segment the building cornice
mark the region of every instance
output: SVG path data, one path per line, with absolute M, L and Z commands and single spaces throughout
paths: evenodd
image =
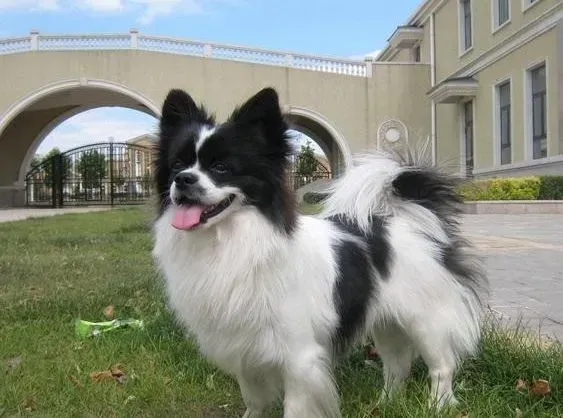
M 424 33 L 423 29 L 415 26 L 399 26 L 393 33 L 388 40 L 390 47 L 396 49 L 400 49 L 411 48 L 422 41 Z
M 431 15 L 439 10 L 448 0 L 424 0 L 408 18 L 404 24 L 397 28 L 406 27 L 411 27 L 413 26 L 420 27 L 429 19 Z M 389 43 L 375 58 L 377 60 L 385 60 L 392 59 L 396 54 L 399 51 Z
M 455 103 L 465 98 L 474 97 L 477 93 L 479 87 L 477 81 L 472 78 L 452 78 L 443 81 L 428 91 L 427 94 L 429 98 L 437 103 Z
M 407 24 L 412 25 L 419 24 L 423 22 L 428 18 L 430 14 L 436 11 L 446 0 L 424 0 L 407 19 Z

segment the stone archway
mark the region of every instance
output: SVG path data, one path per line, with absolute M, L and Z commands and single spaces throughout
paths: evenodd
M 330 164 L 331 173 L 333 178 L 337 177 L 352 166 L 352 153 L 348 143 L 340 132 L 323 116 L 318 113 L 305 108 L 294 106 L 289 106 L 285 110 L 288 119 L 292 129 L 303 133 L 315 141 L 325 154 Z
M 25 202 L 25 176 L 35 152 L 42 141 L 55 127 L 71 117 L 90 109 L 116 106 L 138 110 L 156 117 L 161 113 L 159 107 L 147 98 L 123 85 L 102 80 L 69 80 L 45 86 L 25 97 L 11 107 L 0 119 L 0 146 L 2 150 L 0 154 L 0 206 L 23 206 Z
M 123 107 L 138 110 L 156 117 L 160 117 L 160 107 L 145 96 L 121 84 L 104 80 L 73 79 L 47 85 L 22 98 L 8 109 L 0 118 L 0 203 L 0 207 L 13 206 L 23 206 L 25 202 L 25 176 L 38 146 L 55 127 L 70 117 L 87 110 L 99 107 Z M 321 148 L 329 160 L 332 179 L 337 177 L 352 165 L 352 155 L 349 145 L 339 130 L 322 115 L 312 110 L 296 106 L 289 106 L 285 110 L 292 129 L 302 132 L 313 139 Z

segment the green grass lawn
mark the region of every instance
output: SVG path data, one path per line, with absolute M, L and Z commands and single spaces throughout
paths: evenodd
M 183 338 L 165 306 L 160 280 L 155 273 L 150 255 L 151 243 L 148 226 L 152 214 L 141 209 L 123 209 L 109 212 L 69 215 L 0 224 L 0 389 L 0 417 L 25 415 L 43 417 L 177 417 L 223 417 L 240 416 L 244 409 L 236 383 L 201 359 L 194 345 Z M 479 358 L 468 360 L 455 379 L 455 391 L 463 406 L 449 415 L 459 417 L 468 412 L 470 417 L 514 417 L 519 409 L 524 417 L 554 417 L 563 415 L 563 356 L 560 345 L 552 345 L 542 348 L 522 336 L 487 330 Z M 402 395 L 391 404 L 378 409 L 376 403 L 382 381 L 379 362 L 366 366 L 362 351 L 358 351 L 342 362 L 336 373 L 342 396 L 343 415 L 347 417 L 418 417 L 435 416 L 426 409 L 427 385 L 424 366 L 418 363 L 407 386 L 408 395 Z M 92 339 L 80 340 L 74 335 L 74 323 L 77 318 L 95 321 L 104 320 L 103 309 L 113 304 L 116 318 L 141 318 L 146 325 L 144 330 L 122 329 Z M 551 395 L 536 396 L 526 389 L 516 390 L 516 381 L 520 378 L 529 382 L 535 379 L 545 379 L 551 384 Z M 116 365 L 125 373 L 125 379 L 94 382 L 89 373 L 105 370 Z

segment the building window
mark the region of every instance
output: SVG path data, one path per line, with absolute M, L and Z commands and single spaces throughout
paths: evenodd
M 472 47 L 472 23 L 471 4 L 471 0 L 460 0 L 460 16 L 461 40 L 462 52 L 466 51 Z
M 501 84 L 497 88 L 498 112 L 499 140 L 500 138 L 500 160 L 501 164 L 507 164 L 511 163 L 511 87 L 510 80 Z
M 420 45 L 417 45 L 417 46 L 413 48 L 413 61 L 416 62 L 420 62 L 421 60 L 421 50 Z
M 545 64 L 543 64 L 530 70 L 531 100 L 532 134 L 533 159 L 535 159 L 547 157 L 547 111 L 546 68 Z
M 473 101 L 467 101 L 463 106 L 463 123 L 464 129 L 463 129 L 465 157 L 465 171 L 466 177 L 472 177 L 473 170 L 474 166 L 474 154 L 473 139 L 474 135 L 473 112 Z
M 493 5 L 494 27 L 495 29 L 507 23 L 510 19 L 510 0 L 493 0 Z

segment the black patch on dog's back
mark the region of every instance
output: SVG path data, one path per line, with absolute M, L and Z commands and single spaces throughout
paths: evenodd
M 387 279 L 390 274 L 391 252 L 391 248 L 386 225 L 386 218 L 378 216 L 372 216 L 370 223 L 370 230 L 368 234 L 363 233 L 359 227 L 356 221 L 342 215 L 329 217 L 328 219 L 338 225 L 338 227 L 351 234 L 364 240 L 368 244 L 370 258 L 373 265 L 379 273 L 382 279 Z
M 352 342 L 365 323 L 367 312 L 376 290 L 377 277 L 385 280 L 389 277 L 391 268 L 392 254 L 386 226 L 385 218 L 379 217 L 372 217 L 370 232 L 366 234 L 361 231 L 356 222 L 342 215 L 327 218 L 352 237 L 342 240 L 335 244 L 334 248 L 338 270 L 333 296 L 339 318 L 339 324 L 335 332 L 334 339 L 337 351 L 341 351 Z M 364 245 L 357 242 L 354 238 L 360 240 Z
M 339 352 L 351 341 L 365 322 L 367 311 L 375 286 L 372 267 L 369 256 L 359 244 L 350 240 L 345 240 L 337 243 L 334 247 L 336 258 L 338 273 L 333 296 L 339 318 L 339 323 L 334 336 L 335 343 Z

